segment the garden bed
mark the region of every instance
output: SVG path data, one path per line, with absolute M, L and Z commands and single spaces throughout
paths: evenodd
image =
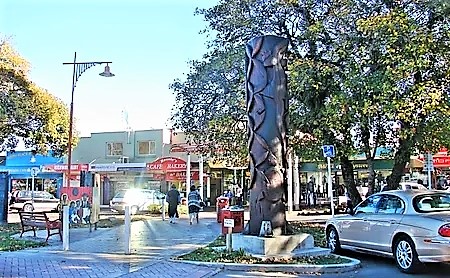
M 12 238 L 11 236 L 21 231 L 20 224 L 7 224 L 5 225 L 0 225 L 0 251 L 15 251 L 30 248 L 40 247 L 48 245 L 44 242 L 39 242 L 31 240 L 17 239 Z
M 255 257 L 247 253 L 242 250 L 238 250 L 230 252 L 210 247 L 206 247 L 197 249 L 190 253 L 177 257 L 176 260 L 183 260 L 204 262 L 225 263 L 257 264 L 293 264 L 316 265 L 322 265 L 337 264 L 350 263 L 351 261 L 345 258 L 333 255 L 315 256 L 304 256 L 288 258 L 269 257 L 265 258 Z
M 204 248 L 197 249 L 190 253 L 180 256 L 174 259 L 204 262 L 225 263 L 258 264 L 294 264 L 317 265 L 325 265 L 349 263 L 351 261 L 345 258 L 333 255 L 311 256 L 304 256 L 288 258 L 274 257 L 261 258 L 252 256 L 246 253 L 242 250 L 236 250 L 229 253 L 222 248 L 216 248 L 219 247 L 224 247 L 226 243 L 224 235 L 219 235 L 214 241 L 210 243 Z M 323 224 L 299 222 L 289 222 L 290 225 L 294 234 L 305 233 L 311 234 L 314 238 L 315 246 L 326 248 L 326 238 Z

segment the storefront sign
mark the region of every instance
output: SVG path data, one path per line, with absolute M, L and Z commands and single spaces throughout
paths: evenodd
M 437 156 L 433 157 L 433 165 L 436 167 L 444 168 L 445 167 L 450 167 L 450 157 L 448 156 L 435 157 Z
M 68 169 L 68 164 L 53 164 L 51 165 L 44 165 L 42 168 L 42 172 L 66 172 Z M 89 167 L 89 165 L 87 164 L 71 164 L 71 171 L 88 171 Z
M 94 164 L 89 166 L 89 171 L 96 172 L 116 172 L 118 166 L 115 164 Z
M 443 154 L 436 154 L 438 155 L 434 155 L 432 159 L 432 163 L 435 168 L 443 168 L 450 167 L 450 156 Z M 425 157 L 423 156 L 419 156 L 418 159 L 424 163 L 425 161 Z
M 181 171 L 179 172 L 167 172 L 165 178 L 166 181 L 185 181 L 186 179 L 186 171 Z M 191 180 L 199 180 L 199 172 L 197 171 L 191 171 Z
M 194 145 L 192 144 L 180 143 L 182 144 L 173 144 L 171 148 L 170 147 L 170 152 L 172 153 L 183 152 L 181 153 L 187 152 L 194 153 L 199 151 L 199 149 L 203 146 L 195 144 Z
M 186 170 L 187 166 L 185 161 L 181 159 L 173 157 L 163 157 L 151 163 L 147 163 L 146 166 L 147 171 L 177 171 Z

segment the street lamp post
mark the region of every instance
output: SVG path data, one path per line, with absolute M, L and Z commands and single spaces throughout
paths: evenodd
M 37 174 L 37 172 L 36 167 L 32 167 L 30 173 L 32 178 L 31 191 L 31 201 L 33 208 L 34 206 L 34 199 L 35 181 L 35 177 Z M 36 161 L 36 159 L 34 154 L 33 154 L 30 159 L 30 161 L 33 165 Z
M 79 78 L 86 70 L 96 65 L 106 64 L 104 72 L 100 73 L 100 76 L 108 77 L 112 77 L 115 75 L 110 72 L 109 63 L 113 62 L 76 62 L 76 51 L 74 57 L 74 62 L 63 63 L 63 65 L 73 65 L 73 79 L 71 95 L 70 112 L 69 126 L 68 149 L 68 164 L 67 187 L 70 187 L 71 165 L 72 154 L 73 120 L 74 89 Z

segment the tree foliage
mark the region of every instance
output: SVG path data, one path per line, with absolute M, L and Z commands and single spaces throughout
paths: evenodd
M 394 161 L 391 185 L 399 181 L 410 155 L 427 151 L 434 151 L 443 146 L 449 147 L 449 64 L 449 8 L 446 1 L 433 0 L 315 0 L 285 1 L 277 0 L 222 0 L 212 9 L 197 10 L 197 14 L 204 16 L 209 25 L 206 31 L 213 35 L 209 45 L 210 51 L 203 62 L 194 62 L 186 82 L 176 82 L 177 100 L 183 99 L 176 108 L 173 120 L 179 123 L 176 127 L 192 133 L 197 138 L 208 135 L 212 128 L 235 134 L 232 122 L 244 120 L 243 98 L 244 55 L 242 50 L 246 42 L 255 36 L 272 34 L 285 37 L 290 39 L 288 88 L 290 93 L 289 130 L 289 140 L 293 149 L 304 159 L 321 161 L 320 145 L 334 144 L 338 151 L 337 159 L 342 165 L 344 179 L 354 201 L 359 201 L 359 196 L 354 185 L 351 156 L 361 153 L 365 154 L 369 167 L 370 192 L 372 192 L 375 175 L 373 166 L 375 155 L 380 147 L 388 148 Z M 231 136 L 208 137 L 208 139 L 224 146 L 231 140 L 236 145 L 245 140 L 237 141 Z M 223 66 L 234 65 L 232 73 L 240 77 L 226 80 L 217 78 L 216 72 L 228 73 L 231 69 Z M 210 87 L 220 92 L 217 98 L 212 98 Z M 240 153 L 244 154 L 246 146 L 242 144 Z M 239 109 L 230 109 L 231 105 L 238 105 Z M 206 98 L 208 105 L 201 104 Z M 183 116 L 190 120 L 182 122 Z
M 191 61 L 191 70 L 185 81 L 176 80 L 169 87 L 176 92 L 176 104 L 172 118 L 175 130 L 180 129 L 190 135 L 192 143 L 200 144 L 200 151 L 215 154 L 211 157 L 217 161 L 226 161 L 228 165 L 234 166 L 245 165 L 245 154 L 242 147 L 246 141 L 246 127 L 245 100 L 242 87 L 244 77 L 242 72 L 243 64 L 241 48 L 232 51 L 222 52 L 217 52 L 213 55 L 205 56 L 205 61 Z
M 15 149 L 20 139 L 23 139 L 26 147 L 34 149 L 39 152 L 44 153 L 49 150 L 52 150 L 54 155 L 60 156 L 67 150 L 69 114 L 67 108 L 63 103 L 48 92 L 30 81 L 28 77 L 29 69 L 29 63 L 24 59 L 15 51 L 7 40 L 0 41 L 0 150 L 2 151 Z

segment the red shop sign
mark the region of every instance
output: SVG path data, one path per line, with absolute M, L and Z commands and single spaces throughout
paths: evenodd
M 51 165 L 44 165 L 43 168 L 43 172 L 66 172 L 68 169 L 68 164 L 53 164 Z M 88 171 L 89 165 L 87 164 L 71 164 L 71 171 Z
M 146 167 L 147 171 L 182 171 L 187 169 L 187 166 L 185 161 L 181 159 L 173 157 L 164 157 L 162 158 L 156 160 L 156 161 L 149 163 L 146 164 Z
M 435 167 L 450 167 L 450 157 L 448 156 L 433 156 L 433 163 Z
M 165 180 L 168 181 L 182 181 L 186 180 L 186 171 L 181 171 L 179 172 L 170 172 L 166 173 L 166 177 Z M 199 180 L 199 172 L 197 171 L 192 171 L 191 174 L 191 180 Z

